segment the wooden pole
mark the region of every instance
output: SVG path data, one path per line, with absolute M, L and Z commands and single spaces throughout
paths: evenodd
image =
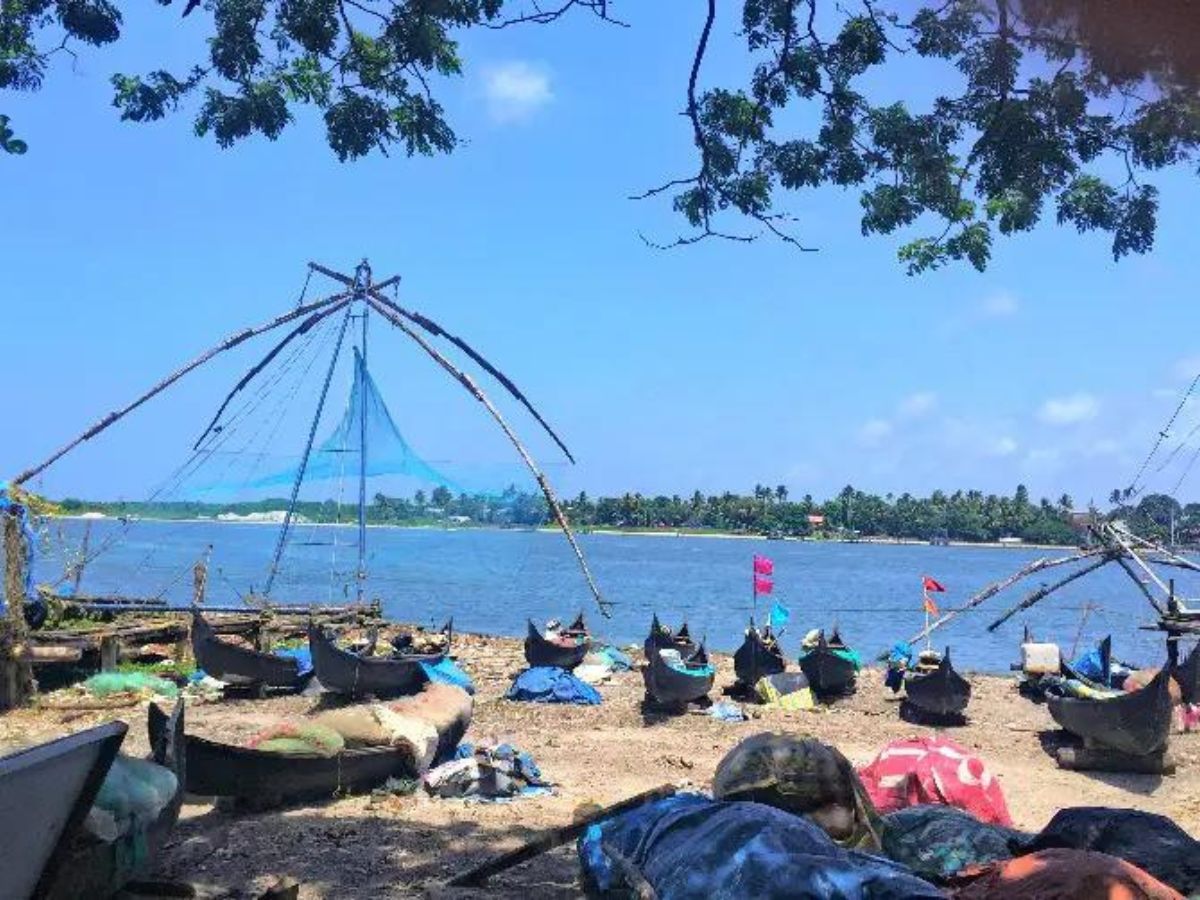
M 384 318 L 416 342 L 420 347 L 484 406 L 503 431 L 535 478 L 560 528 L 566 537 L 575 555 L 580 568 L 601 612 L 606 618 L 611 616 L 611 602 L 603 597 L 578 544 L 562 509 L 547 479 L 515 433 L 488 397 L 467 373 L 459 369 L 419 334 L 407 325 L 401 317 L 368 293 L 366 298 L 368 303 Z
M 248 328 L 227 337 L 221 343 L 199 355 L 120 409 L 109 413 L 91 426 L 81 434 L 61 447 L 45 460 L 21 473 L 12 480 L 12 484 L 19 485 L 39 474 L 77 446 L 101 433 L 111 425 L 214 357 L 260 334 L 267 332 L 348 296 L 344 292 L 297 308 L 260 325 Z
M 490 877 L 577 838 L 587 830 L 591 825 L 654 801 L 674 795 L 678 789 L 672 785 L 662 785 L 593 812 L 577 820 L 570 825 L 544 832 L 512 851 L 500 855 L 449 880 L 446 886 L 461 887 L 480 886 Z
M 909 639 L 910 644 L 916 643 L 933 631 L 956 618 L 960 614 L 974 608 L 1022 579 L 1039 571 L 1093 557 L 1099 554 L 1108 552 L 1108 548 L 1097 548 L 1061 558 L 1040 558 L 1027 565 L 1012 575 L 1000 581 L 992 583 L 971 597 L 962 607 L 947 612 Z
M 1122 555 L 1119 555 L 1114 558 L 1150 603 L 1161 615 L 1162 611 L 1158 603 L 1151 592 L 1144 584 L 1126 558 Z
M 1017 613 L 1029 608 L 1047 596 L 1060 588 L 1109 563 L 1113 558 L 1112 554 L 1107 554 L 1102 558 L 1094 561 L 1053 584 L 1036 590 L 1018 604 L 987 626 L 989 632 L 994 631 Z
M 24 617 L 26 556 L 25 551 L 25 538 L 18 515 L 11 510 L 2 514 L 5 561 L 4 596 L 7 614 L 0 622 L 0 711 L 25 705 L 31 698 L 34 690 L 32 671 L 27 654 L 27 631 Z

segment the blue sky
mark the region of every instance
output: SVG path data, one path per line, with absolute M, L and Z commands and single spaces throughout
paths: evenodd
M 120 123 L 110 105 L 109 74 L 191 59 L 205 23 L 156 7 L 137 12 L 118 46 L 60 62 L 40 95 L 4 97 L 2 105 L 31 152 L 3 161 L 5 372 L 20 391 L 8 391 L 0 472 L 15 473 L 201 349 L 245 325 L 267 319 L 296 300 L 310 258 L 347 270 L 365 254 L 380 275 L 403 273 L 402 299 L 475 342 L 525 389 L 577 453 L 579 466 L 564 466 L 527 420 L 512 414 L 564 492 L 746 490 L 761 481 L 824 497 L 847 483 L 880 492 L 965 487 L 1008 492 L 1021 480 L 1034 492 L 1103 500 L 1111 487 L 1127 482 L 1200 363 L 1195 217 L 1200 187 L 1187 171 L 1155 176 L 1163 195 L 1160 234 L 1153 254 L 1113 264 L 1103 239 L 1048 227 L 998 245 L 985 275 L 961 266 L 911 279 L 894 259 L 901 238 L 861 238 L 856 194 L 830 188 L 788 198 L 811 255 L 767 240 L 749 246 L 710 242 L 666 253 L 647 248 L 638 234 L 669 240 L 680 228 L 666 201 L 631 202 L 626 196 L 695 167 L 686 122 L 678 113 L 698 23 L 661 3 L 628 10 L 629 30 L 603 26 L 583 17 L 556 26 L 471 35 L 464 41 L 467 74 L 438 88 L 466 145 L 451 157 L 337 162 L 307 114 L 276 143 L 256 138 L 226 152 L 192 135 L 187 113 L 147 127 Z M 252 348 L 201 372 L 47 473 L 40 486 L 50 494 L 138 498 L 184 457 L 197 430 L 254 354 Z M 372 350 L 375 375 L 410 441 L 436 459 L 489 440 L 479 409 L 397 337 L 388 339 L 378 324 Z M 732 19 L 720 21 L 708 81 L 742 73 Z M 913 70 L 886 87 L 902 96 L 925 96 L 934 82 Z M 1170 488 L 1191 450 L 1181 452 L 1153 486 Z M 1171 440 L 1180 440 L 1200 417 L 1191 407 Z

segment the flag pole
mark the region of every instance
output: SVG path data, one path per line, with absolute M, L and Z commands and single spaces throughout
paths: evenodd
M 931 648 L 931 640 L 929 632 L 930 619 L 929 606 L 929 597 L 926 585 L 926 576 L 922 576 L 923 598 L 923 607 L 925 623 L 926 651 Z

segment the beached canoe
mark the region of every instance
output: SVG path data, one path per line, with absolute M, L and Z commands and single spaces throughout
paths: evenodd
M 742 644 L 734 654 L 735 673 L 739 684 L 752 688 L 762 677 L 777 674 L 785 670 L 786 662 L 781 648 L 768 626 L 761 631 L 751 621 Z
M 1173 706 L 1170 694 L 1169 674 L 1164 667 L 1145 688 L 1101 699 L 1089 699 L 1049 695 L 1046 706 L 1054 720 L 1065 730 L 1094 745 L 1134 756 L 1145 756 L 1163 751 L 1167 744 L 1173 719 Z
M 648 661 L 655 649 L 676 649 L 683 658 L 688 658 L 695 654 L 698 648 L 694 641 L 690 637 L 690 633 L 686 622 L 682 623 L 678 630 L 673 632 L 670 628 L 663 626 L 655 613 L 653 617 L 649 633 L 644 642 L 644 653 Z
M 828 642 L 823 631 L 818 634 L 816 645 L 800 654 L 799 663 L 814 694 L 819 697 L 833 697 L 854 693 L 858 666 L 836 628 Z
M 3 849 L 3 862 L 0 866 L 0 897 L 11 900 L 45 897 L 68 860 L 71 842 L 88 813 L 128 729 L 124 722 L 113 722 L 0 757 L 0 845 Z
M 690 657 L 681 657 L 679 663 L 669 662 L 658 649 L 653 649 L 649 656 L 648 664 L 644 671 L 644 679 L 647 695 L 658 704 L 665 706 L 682 706 L 699 700 L 707 695 L 713 686 L 716 668 L 710 663 L 705 647 L 702 643 Z
M 560 633 L 560 640 L 554 640 L 544 637 L 532 620 L 528 620 L 528 630 L 524 645 L 524 652 L 527 663 L 532 667 L 555 667 L 571 670 L 581 664 L 591 647 L 590 637 L 581 612 L 574 622 Z
M 241 647 L 221 639 L 209 623 L 196 608 L 192 610 L 191 641 L 197 666 L 212 677 L 232 685 L 299 689 L 308 678 L 301 675 L 299 661 L 294 657 L 274 654 Z
M 971 695 L 971 684 L 952 667 L 949 647 L 945 649 L 934 669 L 927 671 L 914 670 L 905 677 L 906 701 L 922 713 L 937 718 L 948 718 L 960 716 L 966 711 Z
M 146 828 L 129 831 L 112 841 L 106 841 L 81 829 L 75 835 L 46 895 L 49 900 L 68 900 L 109 897 L 117 893 L 131 880 L 150 871 L 177 822 L 185 794 L 186 770 L 184 703 L 179 699 L 169 717 L 153 702 L 148 707 L 148 729 L 159 738 L 152 743 L 152 761 L 175 774 L 177 790 Z
M 239 798 L 261 809 L 295 801 L 327 799 L 337 793 L 350 793 L 374 788 L 391 777 L 416 777 L 411 752 L 405 748 L 384 747 L 344 750 L 331 757 L 291 756 L 223 743 L 189 734 L 185 740 L 187 792 L 198 796 Z M 151 743 L 157 742 L 166 730 L 166 716 L 150 719 Z
M 416 693 L 427 680 L 421 663 L 436 664 L 445 658 L 445 653 L 400 655 L 385 657 L 364 656 L 338 647 L 323 628 L 314 624 L 309 627 L 309 641 L 316 678 L 324 689 L 336 693 L 357 697 L 372 695 L 382 697 Z

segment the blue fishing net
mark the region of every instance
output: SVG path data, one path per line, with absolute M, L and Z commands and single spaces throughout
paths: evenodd
M 354 348 L 354 377 L 348 405 L 337 427 L 312 453 L 306 465 L 301 461 L 289 468 L 270 473 L 236 486 L 250 489 L 289 486 L 294 483 L 303 464 L 304 481 L 335 480 L 359 474 L 363 447 L 367 447 L 366 476 L 401 475 L 411 477 L 425 483 L 444 486 L 455 493 L 467 492 L 467 487 L 457 483 L 421 458 L 401 435 L 359 351 Z

